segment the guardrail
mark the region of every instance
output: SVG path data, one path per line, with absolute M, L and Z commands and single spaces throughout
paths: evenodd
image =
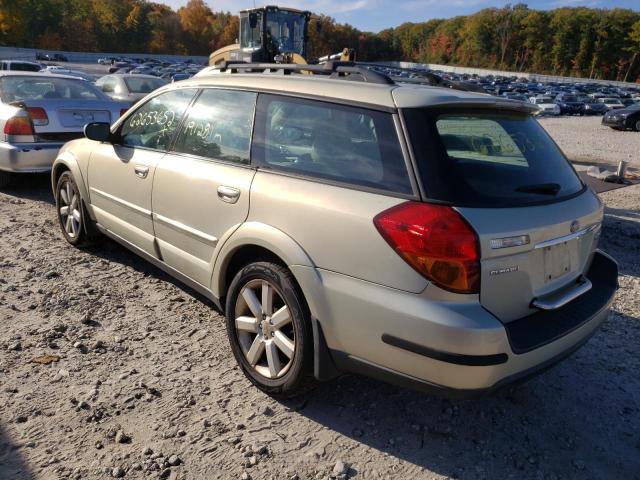
M 622 87 L 634 87 L 639 88 L 640 84 L 636 83 L 574 77 L 556 76 L 522 72 L 505 71 L 488 69 L 435 64 L 423 64 L 411 62 L 400 62 L 393 61 L 389 62 L 374 62 L 382 65 L 395 66 L 401 68 L 426 68 L 430 70 L 437 70 L 445 72 L 461 74 L 485 76 L 491 75 L 496 76 L 526 78 L 532 81 L 547 82 L 582 83 L 596 83 L 604 85 L 612 85 Z
M 114 53 L 102 52 L 98 53 L 90 52 L 72 52 L 52 50 L 34 49 L 11 47 L 0 47 L 0 60 L 4 59 L 29 60 L 34 61 L 37 53 L 52 55 L 57 54 L 61 54 L 68 58 L 69 62 L 80 63 L 97 63 L 99 58 L 120 57 L 124 57 L 147 58 L 170 62 L 179 62 L 189 60 L 200 63 L 208 64 L 208 57 L 202 56 L 168 55 L 140 53 Z

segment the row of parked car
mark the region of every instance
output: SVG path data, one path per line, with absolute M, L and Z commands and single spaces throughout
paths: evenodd
M 125 59 L 110 62 L 112 63 L 105 63 L 109 65 L 108 73 L 131 74 L 144 74 L 162 78 L 170 82 L 184 80 L 190 78 L 201 70 L 204 65 L 189 61 L 179 62 L 163 62 L 153 59 L 144 59 L 144 61 L 138 61 L 141 59 Z M 100 59 L 103 63 L 108 59 Z
M 603 115 L 603 124 L 618 129 L 629 129 L 640 131 L 640 87 L 621 87 L 593 82 L 586 83 L 576 82 L 542 82 L 532 81 L 526 78 L 494 76 L 485 76 L 458 74 L 433 70 L 405 69 L 376 65 L 374 69 L 407 82 L 420 81 L 426 78 L 431 82 L 462 85 L 467 89 L 517 101 L 534 104 L 538 106 L 538 116 L 581 115 Z

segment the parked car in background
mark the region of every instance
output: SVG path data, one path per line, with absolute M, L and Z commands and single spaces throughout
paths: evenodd
M 158 77 L 147 75 L 125 74 L 113 74 L 102 77 L 96 81 L 96 86 L 102 90 L 105 94 L 118 101 L 129 102 L 131 105 L 141 99 L 149 93 L 165 85 L 166 81 Z
M 27 61 L 21 60 L 2 60 L 0 63 L 0 71 L 8 71 L 6 70 L 14 71 L 20 71 L 37 72 L 42 69 L 42 65 L 38 63 L 34 62 Z
M 606 105 L 589 96 L 583 96 L 585 97 L 580 97 L 583 102 L 582 111 L 582 115 L 602 115 L 610 109 Z
M 53 55 L 53 61 L 68 62 L 68 57 L 62 54 L 58 53 L 57 53 Z
M 583 115 L 583 110 L 584 104 L 577 95 L 569 94 L 565 93 L 561 93 L 555 98 L 555 102 L 560 108 L 560 114 L 565 115 Z
M 39 172 L 49 170 L 60 148 L 65 142 L 83 136 L 83 128 L 88 123 L 96 121 L 113 122 L 128 108 L 129 104 L 114 101 L 89 82 L 72 77 L 66 77 L 61 75 L 33 72 L 0 72 L 0 133 L 0 186 L 6 185 L 10 181 L 12 172 Z
M 123 62 L 119 61 L 121 62 L 116 62 L 109 67 L 108 72 L 109 73 L 113 73 L 117 71 L 122 68 L 135 68 L 127 62 Z
M 598 98 L 598 102 L 605 105 L 609 110 L 614 109 L 619 109 L 624 108 L 624 105 L 619 98 L 604 97 L 602 98 Z
M 539 108 L 538 115 L 551 115 L 556 116 L 561 114 L 560 106 L 555 103 L 552 97 L 548 96 L 538 96 L 530 98 L 530 102 L 535 105 Z
M 327 379 L 341 372 L 357 372 L 449 396 L 476 396 L 545 369 L 584 344 L 606 318 L 617 287 L 618 264 L 597 248 L 604 207 L 594 192 L 584 185 L 561 151 L 532 116 L 533 105 L 445 88 L 405 85 L 357 66 L 353 69 L 366 83 L 314 75 L 204 72 L 195 78 L 161 88 L 136 105 L 114 125 L 94 122 L 85 128 L 87 138 L 70 142 L 59 152 L 51 177 L 60 229 L 67 242 L 79 246 L 101 231 L 208 297 L 225 312 L 228 338 L 239 367 L 256 386 L 271 394 L 293 395 L 305 390 L 314 378 Z
M 621 109 L 613 109 L 604 114 L 602 121 L 602 124 L 618 130 L 626 130 L 631 129 L 640 132 L 640 104 L 636 103 Z

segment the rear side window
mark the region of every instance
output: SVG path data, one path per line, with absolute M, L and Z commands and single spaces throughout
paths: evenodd
M 260 95 L 256 124 L 256 154 L 262 167 L 331 181 L 404 194 L 412 194 L 412 188 L 391 114 L 372 110 L 317 101 L 269 95 Z
M 254 113 L 257 94 L 249 92 L 209 89 L 205 89 L 196 101 L 191 109 L 175 144 L 174 151 L 185 153 L 207 158 L 229 161 L 244 164 L 249 164 Z
M 196 92 L 196 89 L 179 89 L 157 95 L 136 109 L 123 123 L 120 130 L 120 143 L 127 146 L 166 150 L 174 135 L 188 106 Z
M 435 111 L 427 109 L 409 109 L 404 112 L 412 144 L 425 190 L 429 198 L 461 205 L 482 207 L 489 206 L 505 207 L 532 204 L 561 199 L 580 192 L 583 186 L 577 175 L 562 153 L 534 118 L 527 115 L 515 112 L 461 111 Z

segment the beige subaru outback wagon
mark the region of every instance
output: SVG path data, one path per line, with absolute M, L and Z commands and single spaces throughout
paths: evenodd
M 86 138 L 69 142 L 61 149 L 51 173 L 61 231 L 68 242 L 81 246 L 103 233 L 213 300 L 226 317 L 227 332 L 234 355 L 250 381 L 268 393 L 290 395 L 344 372 L 354 372 L 449 396 L 473 396 L 529 376 L 557 362 L 584 344 L 606 318 L 617 286 L 617 263 L 597 248 L 604 208 L 596 195 L 584 185 L 559 149 L 532 116 L 534 107 L 517 102 L 443 88 L 402 83 L 358 65 L 334 65 L 303 72 L 295 66 L 223 66 L 153 92 L 112 125 L 95 123 L 85 126 Z

